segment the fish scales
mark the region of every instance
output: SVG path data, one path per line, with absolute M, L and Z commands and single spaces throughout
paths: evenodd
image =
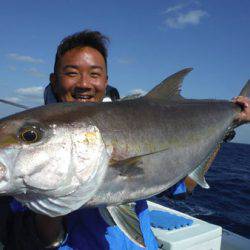
M 128 104 L 125 102 L 113 107 L 112 114 L 117 118 L 116 108 L 122 118 L 116 124 L 111 117 L 108 131 L 105 126 L 100 126 L 105 144 L 114 146 L 113 151 L 115 152 L 114 159 L 118 161 L 134 157 L 139 157 L 138 164 L 142 170 L 139 175 L 135 175 L 132 163 L 130 169 L 134 173 L 131 175 L 119 175 L 119 171 L 122 171 L 123 165 L 114 167 L 109 167 L 104 181 L 95 197 L 88 202 L 90 206 L 100 204 L 104 205 L 118 203 L 126 197 L 126 202 L 141 198 L 147 198 L 168 188 L 185 176 L 201 162 L 213 148 L 215 144 L 222 140 L 225 132 L 228 129 L 239 109 L 239 108 L 227 101 L 211 101 L 207 104 L 203 101 L 192 101 L 181 104 L 172 102 L 159 106 L 155 104 L 145 102 L 141 106 L 140 101 Z M 114 139 L 118 142 L 123 142 L 112 144 Z M 112 180 L 112 191 L 109 184 Z M 133 147 L 126 147 L 126 145 L 133 145 Z M 135 107 L 140 104 L 140 108 Z M 119 128 L 123 127 L 122 132 Z M 153 145 L 154 151 L 151 150 Z

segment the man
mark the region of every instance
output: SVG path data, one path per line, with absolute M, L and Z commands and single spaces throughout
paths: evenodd
M 107 87 L 108 80 L 107 67 L 107 50 L 106 48 L 107 38 L 98 32 L 84 31 L 65 38 L 61 43 L 58 48 L 55 61 L 54 72 L 50 75 L 51 89 L 57 102 L 101 102 L 104 98 Z M 79 231 L 83 231 L 83 235 L 78 239 L 79 243 L 73 239 L 72 235 L 68 235 L 69 241 L 78 248 L 82 245 L 82 249 L 104 249 L 107 247 L 119 249 L 141 249 L 129 240 L 118 228 L 114 229 L 109 235 L 106 230 L 111 230 L 101 216 L 98 209 L 84 209 L 75 217 L 85 218 L 79 227 Z M 49 245 L 52 241 L 51 232 L 45 229 L 48 227 L 59 235 L 63 230 L 63 218 L 52 219 L 45 216 L 37 215 L 36 218 L 38 234 L 41 240 Z M 151 231 L 149 221 L 146 230 L 142 231 L 146 237 L 144 240 L 147 247 L 151 249 L 157 249 L 157 243 Z M 141 202 L 136 206 L 139 211 L 138 216 L 147 209 L 146 202 Z M 68 219 L 74 220 L 76 212 L 73 216 L 68 216 Z M 146 219 L 141 219 L 141 224 L 145 224 Z M 102 235 L 96 233 L 101 229 L 103 230 Z M 118 241 L 124 241 L 119 247 Z M 70 232 L 75 235 L 79 232 Z M 96 237 L 92 236 L 96 234 Z
M 42 249 L 46 248 L 75 249 L 142 249 L 127 238 L 117 226 L 109 226 L 100 214 L 98 209 L 81 209 L 70 214 L 64 217 L 52 218 L 46 216 L 35 214 L 30 211 L 20 211 L 22 208 L 15 202 L 11 202 L 12 210 L 18 211 L 14 214 L 8 211 L 11 216 L 11 220 L 8 227 L 7 240 L 5 239 L 7 249 Z M 104 97 L 108 81 L 107 66 L 107 50 L 106 48 L 107 38 L 98 32 L 84 31 L 65 38 L 60 44 L 58 48 L 55 60 L 54 73 L 51 74 L 50 79 L 51 83 L 47 89 L 45 100 L 46 103 L 57 102 L 101 102 Z M 150 228 L 147 206 L 145 201 L 136 202 L 135 210 L 139 219 L 145 245 L 149 249 L 157 249 L 157 244 Z M 243 110 L 238 119 L 250 121 L 250 103 L 249 99 L 239 97 L 234 101 L 241 105 Z M 6 200 L 7 205 L 11 200 Z

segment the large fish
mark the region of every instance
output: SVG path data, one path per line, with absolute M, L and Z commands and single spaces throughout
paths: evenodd
M 87 104 L 79 103 L 61 103 L 38 107 L 15 114 L 0 120 L 0 194 L 5 195 L 11 195 L 34 211 L 51 216 L 57 216 L 66 214 L 83 206 L 95 206 L 102 207 L 122 204 L 150 197 L 167 189 L 189 174 L 198 166 L 198 173 L 202 173 L 201 169 L 203 164 L 222 141 L 226 133 L 238 125 L 235 119 L 241 110 L 240 106 L 226 100 L 198 100 L 184 99 L 180 94 L 182 80 L 192 69 L 185 69 L 169 77 L 143 97 L 112 103 Z M 250 92 L 250 82 L 248 82 L 241 94 L 249 96 Z

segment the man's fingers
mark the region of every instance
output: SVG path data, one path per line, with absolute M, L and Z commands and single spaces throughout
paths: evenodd
M 241 105 L 242 106 L 244 107 L 242 108 L 247 108 L 249 105 L 249 99 L 247 97 L 239 96 L 238 97 L 234 97 L 233 100 L 234 103 L 237 103 Z
M 234 97 L 232 101 L 237 104 L 241 106 L 242 111 L 241 111 L 236 119 L 236 120 L 245 122 L 249 122 L 250 120 L 250 99 L 248 97 L 242 96 L 236 96 L 238 97 Z

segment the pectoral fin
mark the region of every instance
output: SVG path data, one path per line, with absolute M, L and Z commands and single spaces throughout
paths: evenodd
M 139 220 L 135 212 L 132 204 L 127 204 L 123 205 L 115 206 L 110 206 L 106 208 L 101 208 L 99 209 L 102 216 L 109 225 L 117 225 L 124 234 L 133 242 L 141 247 L 145 247 L 145 245 L 140 226 Z
M 117 160 L 111 159 L 109 163 L 109 167 L 113 168 L 113 169 L 117 170 L 118 174 L 122 176 L 131 177 L 131 176 L 135 177 L 136 176 L 141 175 L 144 173 L 143 166 L 143 158 L 146 156 L 152 155 L 157 153 L 167 151 L 168 149 L 169 148 L 165 148 L 161 150 L 160 150 L 150 153 L 142 155 L 136 156 L 129 158 L 121 160 Z
M 141 156 L 136 156 L 138 157 L 134 157 L 124 160 L 118 161 L 114 161 L 110 162 L 109 166 L 117 170 L 121 176 L 135 176 L 143 174 L 143 169 L 141 165 L 142 165 Z

